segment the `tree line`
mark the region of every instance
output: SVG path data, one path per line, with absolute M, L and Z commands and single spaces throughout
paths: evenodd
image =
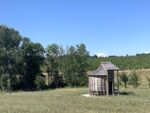
M 0 88 L 2 91 L 21 90 L 33 90 L 47 88 L 54 88 L 66 86 L 76 87 L 79 86 L 86 86 L 87 84 L 87 77 L 86 73 L 88 68 L 87 59 L 89 55 L 88 50 L 87 52 L 86 47 L 84 44 L 80 44 L 75 46 L 71 46 L 66 49 L 56 44 L 50 44 L 47 48 L 43 48 L 43 47 L 40 43 L 36 43 L 32 42 L 29 38 L 25 37 L 22 37 L 19 33 L 19 32 L 12 28 L 8 28 L 7 26 L 1 25 L 0 26 Z M 44 79 L 45 76 L 48 76 L 48 83 L 46 86 Z
M 88 82 L 87 72 L 90 70 L 95 70 L 99 66 L 100 62 L 109 61 L 115 64 L 121 69 L 133 69 L 150 68 L 150 54 L 138 54 L 135 56 L 124 56 L 126 57 L 111 56 L 107 58 L 99 58 L 96 56 L 90 56 L 86 48 L 85 44 L 79 44 L 75 46 L 69 46 L 65 49 L 61 46 L 55 43 L 49 44 L 47 48 L 44 48 L 40 43 L 36 43 L 32 42 L 29 38 L 21 36 L 19 32 L 12 28 L 8 28 L 8 27 L 0 24 L 0 88 L 2 91 L 21 90 L 36 90 L 36 89 L 40 90 L 46 88 L 52 88 L 63 87 L 67 86 L 72 87 L 87 86 Z M 46 85 L 45 81 L 46 76 L 48 81 Z
M 122 56 L 110 56 L 105 58 L 101 57 L 98 58 L 95 54 L 95 56 L 91 56 L 88 58 L 89 70 L 92 70 L 97 68 L 100 62 L 109 61 L 116 65 L 117 66 L 122 70 L 140 69 L 146 69 L 150 68 L 150 54 L 135 54 L 137 55 L 128 56 L 130 55 Z

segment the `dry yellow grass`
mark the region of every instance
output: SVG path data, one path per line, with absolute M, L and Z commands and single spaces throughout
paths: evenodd
M 150 77 L 150 69 L 138 69 L 140 70 L 136 70 L 136 73 L 140 76 L 141 80 L 140 79 L 140 84 L 139 88 L 145 89 L 149 88 L 149 85 L 147 84 L 149 84 L 146 78 L 147 76 Z M 119 71 L 119 73 L 125 72 L 128 76 L 133 70 L 125 70 L 123 71 Z

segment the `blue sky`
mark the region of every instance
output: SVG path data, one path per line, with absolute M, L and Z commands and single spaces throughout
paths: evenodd
M 66 45 L 75 45 L 81 43 L 86 44 L 88 50 L 90 51 L 91 55 L 99 53 L 106 53 L 110 55 L 119 55 L 134 54 L 139 53 L 150 52 L 150 0 L 0 0 L 0 23 L 14 28 L 19 31 L 22 36 L 29 37 L 32 41 L 41 43 L 45 48 L 49 44 L 53 43 L 57 43 L 66 47 Z

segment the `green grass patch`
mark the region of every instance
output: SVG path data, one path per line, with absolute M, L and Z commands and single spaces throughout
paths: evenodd
M 126 89 L 128 90 L 123 89 L 121 90 L 122 94 L 123 95 L 117 96 L 112 96 L 106 97 L 108 96 L 98 97 L 85 97 L 81 95 L 87 93 L 88 93 L 88 88 L 63 88 L 65 89 L 60 89 L 44 91 L 34 92 L 17 92 L 9 94 L 10 93 L 1 93 L 0 96 L 0 113 L 148 113 L 150 110 L 150 89 Z

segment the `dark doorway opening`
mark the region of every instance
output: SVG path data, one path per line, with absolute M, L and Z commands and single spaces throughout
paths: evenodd
M 109 81 L 109 95 L 112 95 L 112 83 L 113 82 Z

